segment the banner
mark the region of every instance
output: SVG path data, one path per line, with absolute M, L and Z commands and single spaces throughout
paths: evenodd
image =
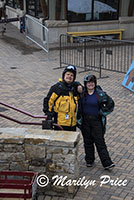
M 123 86 L 127 88 L 133 92 L 134 92 L 134 59 L 132 63 L 133 64 L 131 64 L 127 73 L 124 78 L 123 82 L 122 83 Z

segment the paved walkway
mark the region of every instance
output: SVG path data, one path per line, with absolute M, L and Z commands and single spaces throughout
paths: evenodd
M 96 180 L 95 186 L 89 186 L 86 190 L 84 187 L 80 187 L 74 199 L 75 200 L 129 200 L 134 199 L 134 125 L 134 94 L 125 88 L 121 86 L 122 81 L 125 75 L 113 72 L 109 72 L 103 71 L 103 76 L 109 75 L 109 78 L 99 79 L 98 82 L 107 93 L 112 96 L 115 102 L 115 109 L 113 113 L 108 116 L 107 126 L 106 141 L 110 155 L 117 166 L 111 171 L 104 170 L 96 152 L 96 158 L 95 165 L 91 168 L 85 167 L 83 144 L 81 139 L 80 146 L 79 160 L 80 162 L 80 177 L 84 176 L 88 179 L 92 180 Z M 0 101 L 10 104 L 37 115 L 43 114 L 42 111 L 42 105 L 43 99 L 51 85 L 57 82 L 62 73 L 63 69 L 54 70 L 54 68 L 59 67 L 59 51 L 52 51 L 49 56 L 42 50 L 29 41 L 27 42 L 22 34 L 14 27 L 8 24 L 7 27 L 7 32 L 4 37 L 0 35 Z M 30 121 L 31 119 L 15 112 L 16 111 L 3 110 L 3 108 L 0 104 L 0 112 L 17 118 L 24 121 Z M 21 127 L 18 125 L 5 119 L 0 119 L 0 127 Z M 37 200 L 67 200 L 66 198 L 58 197 L 40 196 Z M 106 175 L 110 177 L 111 183 L 106 184 L 101 187 L 100 185 L 101 181 L 101 177 Z M 83 82 L 83 78 L 86 73 L 78 73 L 77 80 Z M 121 183 L 120 179 L 124 182 L 125 178 L 128 182 L 126 186 L 118 186 L 117 183 Z

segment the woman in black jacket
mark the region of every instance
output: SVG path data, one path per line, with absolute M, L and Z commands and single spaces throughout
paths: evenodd
M 105 169 L 109 169 L 115 166 L 113 162 L 112 162 L 108 152 L 104 137 L 104 135 L 106 127 L 106 116 L 113 111 L 114 107 L 114 102 L 111 97 L 110 97 L 102 90 L 100 86 L 97 86 L 97 81 L 95 76 L 89 74 L 84 77 L 84 91 L 82 95 L 81 96 L 81 111 L 80 111 L 82 115 L 82 129 L 81 127 L 84 142 L 85 154 L 85 158 L 87 166 L 87 167 L 91 167 L 93 165 L 95 158 L 95 149 L 94 145 L 95 145 L 102 164 Z

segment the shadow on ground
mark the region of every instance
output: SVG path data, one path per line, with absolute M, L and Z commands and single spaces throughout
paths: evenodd
M 4 42 L 13 46 L 15 47 L 13 48 L 15 48 L 21 52 L 23 56 L 24 55 L 33 54 L 35 52 L 41 51 L 41 49 L 31 46 L 30 46 L 26 44 L 22 41 L 21 41 L 18 39 L 4 35 L 4 37 L 3 35 L 0 39 L 4 41 Z

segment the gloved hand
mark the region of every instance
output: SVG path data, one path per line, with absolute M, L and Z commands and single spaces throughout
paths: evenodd
M 109 101 L 104 102 L 101 104 L 101 108 L 103 112 L 109 112 L 113 111 L 114 107 L 114 103 L 111 98 Z
M 50 111 L 46 112 L 47 118 L 47 120 L 52 120 L 53 116 L 54 118 L 54 113 L 52 112 L 48 112 Z
M 53 129 L 53 121 L 51 120 L 43 120 L 42 123 L 42 129 L 49 129 L 49 130 Z
M 83 88 L 80 84 L 77 88 L 77 92 L 81 94 L 83 92 Z
M 103 112 L 107 112 L 108 111 L 107 102 L 103 102 L 101 105 L 101 108 Z
M 83 92 L 83 86 L 79 83 L 81 82 L 76 81 L 74 83 L 73 81 L 73 86 L 79 94 Z

